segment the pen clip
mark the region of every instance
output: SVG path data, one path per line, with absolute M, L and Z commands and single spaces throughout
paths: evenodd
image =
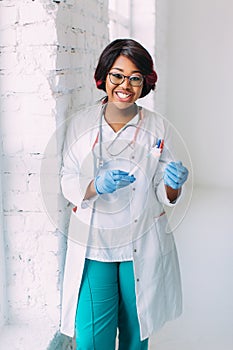
M 161 140 L 162 139 L 158 139 L 157 143 L 156 144 L 156 148 L 160 148 Z
M 156 146 L 155 146 L 158 150 L 159 148 L 161 152 L 162 152 L 164 145 L 164 139 L 158 139 L 156 143 Z

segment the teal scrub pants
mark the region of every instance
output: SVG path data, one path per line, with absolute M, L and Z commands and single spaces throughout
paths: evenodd
M 148 350 L 148 339 L 140 341 L 139 325 L 136 306 L 135 285 L 132 261 L 118 262 L 103 262 L 86 259 L 77 308 L 75 323 L 77 350 L 115 350 L 116 337 L 118 329 L 119 350 Z

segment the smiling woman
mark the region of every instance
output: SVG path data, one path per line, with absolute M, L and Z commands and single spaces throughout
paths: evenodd
M 170 140 L 169 123 L 160 116 L 136 104 L 137 100 L 154 90 L 157 78 L 152 59 L 147 50 L 139 43 L 131 39 L 117 39 L 109 44 L 102 52 L 94 75 L 97 87 L 105 91 L 106 95 L 100 103 L 75 115 L 70 122 L 65 141 L 61 184 L 64 196 L 76 207 L 71 216 L 64 277 L 61 331 L 70 336 L 76 335 L 78 349 L 115 350 L 117 328 L 119 332 L 119 349 L 148 349 L 148 338 L 166 322 L 178 316 L 181 312 L 181 289 L 179 267 L 173 235 L 167 226 L 168 222 L 163 205 L 174 206 L 180 196 L 182 186 L 188 175 L 188 171 L 181 163 L 175 161 Z
M 127 62 L 130 66 L 126 68 L 131 72 L 127 76 L 134 73 L 144 77 L 144 83 L 142 87 L 141 93 L 139 97 L 141 98 L 147 95 L 150 91 L 155 89 L 155 85 L 157 81 L 157 75 L 154 69 L 153 61 L 150 55 L 146 49 L 139 43 L 133 40 L 125 38 L 123 42 L 122 39 L 116 39 L 107 46 L 101 55 L 95 72 L 95 78 L 98 88 L 105 91 L 107 87 L 105 83 L 107 75 L 115 68 L 115 72 L 124 74 L 123 70 Z
M 117 39 L 110 43 L 101 54 L 95 73 L 96 86 L 107 93 L 106 100 L 108 103 L 105 112 L 105 118 L 114 131 L 118 131 L 137 114 L 137 110 L 135 103 L 138 99 L 147 95 L 150 91 L 155 89 L 155 85 L 157 81 L 157 75 L 154 69 L 153 61 L 147 50 L 139 43 L 130 39 Z M 118 109 L 121 109 L 121 114 L 118 113 Z

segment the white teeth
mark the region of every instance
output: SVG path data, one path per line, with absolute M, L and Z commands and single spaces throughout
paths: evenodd
M 120 97 L 118 98 L 124 99 L 128 98 L 130 95 L 131 94 L 126 94 L 119 92 L 116 94 Z

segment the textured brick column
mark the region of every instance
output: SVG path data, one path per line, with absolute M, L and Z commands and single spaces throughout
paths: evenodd
M 6 259 L 8 320 L 0 336 L 0 348 L 25 350 L 53 348 L 66 349 L 65 343 L 59 346 L 60 339 L 55 335 L 59 326 L 60 302 L 60 285 L 62 274 L 65 250 L 65 236 L 59 232 L 54 221 L 50 221 L 43 203 L 40 181 L 42 161 L 48 159 L 55 162 L 51 171 L 57 184 L 57 192 L 52 199 L 54 204 L 54 218 L 59 218 L 64 209 L 60 193 L 58 173 L 60 164 L 63 132 L 56 135 L 53 153 L 45 153 L 46 146 L 59 125 L 65 120 L 68 115 L 83 106 L 93 103 L 100 96 L 94 87 L 93 74 L 98 56 L 108 40 L 108 23 L 107 1 L 41 1 L 5 0 L 0 2 L 0 28 L 1 110 L 2 168 L 5 253 Z

